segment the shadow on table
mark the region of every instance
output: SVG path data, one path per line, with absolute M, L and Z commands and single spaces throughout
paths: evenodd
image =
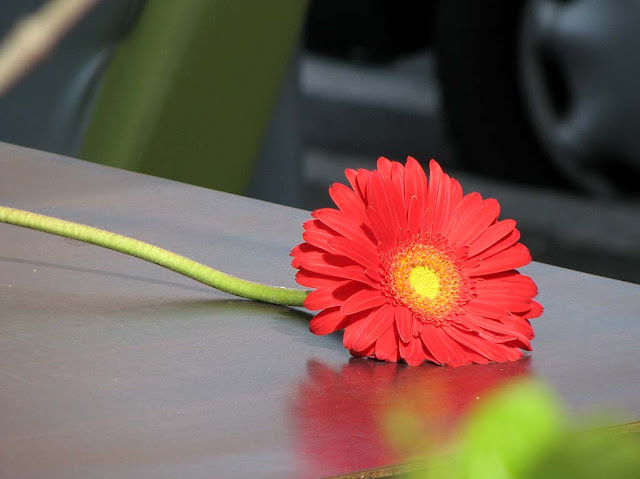
M 175 287 L 191 291 L 208 292 L 213 290 L 204 285 L 194 283 L 193 285 L 186 284 L 175 281 L 169 281 L 154 279 L 138 275 L 123 273 L 118 273 L 101 269 L 80 267 L 41 261 L 36 261 L 29 259 L 24 259 L 5 257 L 0 257 L 0 262 L 7 262 L 19 264 L 25 264 L 33 266 L 50 268 L 67 271 L 83 273 L 89 273 L 107 277 L 120 279 L 141 281 L 158 285 Z

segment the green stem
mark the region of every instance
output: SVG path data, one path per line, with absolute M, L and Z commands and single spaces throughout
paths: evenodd
M 159 247 L 128 237 L 92 227 L 31 212 L 0 206 L 0 222 L 11 224 L 86 242 L 127 254 L 157 264 L 207 285 L 240 297 L 273 304 L 292 306 L 302 306 L 309 291 L 271 286 L 248 281 L 232 276 Z

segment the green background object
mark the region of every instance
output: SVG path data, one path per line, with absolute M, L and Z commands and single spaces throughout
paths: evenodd
M 282 77 L 294 51 L 307 4 L 306 0 L 282 0 L 265 2 L 261 0 L 148 0 L 137 25 L 116 52 L 106 74 L 80 155 L 82 159 L 235 193 L 242 193 L 247 187 L 278 92 Z

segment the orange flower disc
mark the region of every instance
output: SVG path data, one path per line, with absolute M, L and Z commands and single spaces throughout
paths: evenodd
M 416 239 L 382 256 L 382 263 L 384 269 L 382 283 L 386 295 L 391 303 L 404 305 L 411 310 L 415 317 L 421 321 L 435 325 L 444 323 L 454 313 L 459 311 L 459 304 L 464 302 L 468 293 L 467 279 L 461 266 L 452 253 L 441 250 L 435 246 Z

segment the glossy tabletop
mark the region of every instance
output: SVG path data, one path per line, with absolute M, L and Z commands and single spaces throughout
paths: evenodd
M 410 397 L 418 411 L 436 411 L 444 426 L 453 424 L 463 412 L 501 384 L 519 377 L 538 376 L 556 390 L 573 414 L 605 409 L 617 411 L 615 425 L 640 421 L 640 286 L 535 263 L 524 269 L 537 281 L 546 313 L 534 322 L 534 352 L 519 362 L 453 369 L 428 365 L 417 368 L 350 358 L 338 334 L 318 338 L 308 331 L 309 312 L 236 299 L 154 265 L 101 248 L 0 223 L 0 478 L 137 478 L 160 477 L 201 478 L 313 478 L 350 473 L 397 464 L 401 459 L 385 441 L 378 417 L 395 404 Z M 138 238 L 247 279 L 295 288 L 288 252 L 299 242 L 307 212 L 114 169 L 37 151 L 0 143 L 0 203 L 76 221 Z

